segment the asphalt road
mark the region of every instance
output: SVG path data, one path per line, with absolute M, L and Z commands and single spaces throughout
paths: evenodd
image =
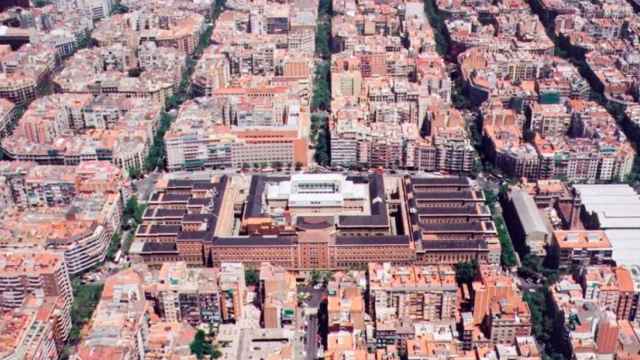
M 312 360 L 317 359 L 317 354 L 321 339 L 319 336 L 319 320 L 317 315 L 311 315 L 306 318 L 307 323 L 307 327 L 305 331 L 305 344 L 306 360 Z M 325 289 L 315 289 L 311 287 L 303 287 L 298 290 L 309 293 L 311 296 L 304 302 L 308 307 L 318 309 L 325 293 Z
M 318 344 L 319 339 L 317 335 L 318 333 L 318 319 L 317 315 L 312 315 L 308 317 L 308 326 L 306 332 L 306 341 L 305 345 L 306 357 L 307 360 L 313 360 L 317 358 Z

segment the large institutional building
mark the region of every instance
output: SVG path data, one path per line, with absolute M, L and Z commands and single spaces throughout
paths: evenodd
M 298 174 L 290 176 L 221 177 L 207 180 L 163 179 L 159 184 L 143 217 L 143 223 L 137 230 L 132 252 L 151 266 L 158 267 L 165 261 L 185 261 L 191 265 L 218 266 L 222 263 L 240 262 L 256 266 L 268 262 L 290 269 L 340 269 L 366 266 L 369 262 L 384 261 L 396 264 L 454 264 L 460 261 L 475 259 L 482 263 L 499 263 L 500 249 L 496 230 L 482 192 L 468 178 L 448 177 L 415 178 L 372 174 L 365 176 L 347 176 L 339 174 Z

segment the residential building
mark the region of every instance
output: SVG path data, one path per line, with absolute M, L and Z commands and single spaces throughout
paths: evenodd
M 263 263 L 259 270 L 259 278 L 260 284 L 259 291 L 260 301 L 262 309 L 263 325 L 266 328 L 282 328 L 288 325 L 295 325 L 298 310 L 297 287 L 295 274 L 283 268 L 274 266 L 268 263 Z
M 612 262 L 612 246 L 605 232 L 600 230 L 558 230 L 553 232 L 553 245 L 556 249 L 559 259 L 559 266 L 565 270 L 573 266 L 584 266 L 605 264 Z
M 106 279 L 100 300 L 92 316 L 87 333 L 83 338 L 74 357 L 79 360 L 100 358 L 119 359 L 145 359 L 145 350 L 144 345 L 147 341 L 149 334 L 149 318 L 147 312 L 147 306 L 143 291 L 144 277 L 133 269 L 128 269 L 110 276 Z
M 215 324 L 221 321 L 220 304 L 220 292 L 218 286 L 218 270 L 213 268 L 188 268 L 186 262 L 168 262 L 163 264 L 154 282 L 146 286 L 145 293 L 149 294 L 155 301 L 160 316 L 167 322 L 186 322 L 195 327 L 204 324 Z

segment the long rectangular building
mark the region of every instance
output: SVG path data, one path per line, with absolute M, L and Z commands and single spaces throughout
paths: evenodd
M 439 263 L 445 263 L 452 264 L 460 261 L 477 260 L 483 262 L 498 263 L 500 256 L 500 247 L 495 226 L 491 218 L 491 212 L 485 204 L 484 194 L 473 186 L 470 179 L 465 177 L 453 178 L 433 177 L 435 178 L 404 178 L 403 187 L 407 199 L 406 204 L 412 231 L 410 233 L 416 246 L 417 262 L 426 264 Z
M 247 167 L 254 167 L 258 165 L 279 163 L 286 166 L 300 164 L 305 167 L 308 162 L 308 145 L 306 140 L 298 135 L 298 131 L 293 129 L 232 129 L 220 127 L 215 127 L 208 129 L 193 129 L 189 132 L 184 129 L 171 129 L 166 136 L 168 169 L 172 171 L 183 170 L 192 170 L 204 168 Z

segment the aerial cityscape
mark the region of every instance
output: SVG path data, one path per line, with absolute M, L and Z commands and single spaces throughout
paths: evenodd
M 640 0 L 0 0 L 0 360 L 640 360 L 640 247 Z

